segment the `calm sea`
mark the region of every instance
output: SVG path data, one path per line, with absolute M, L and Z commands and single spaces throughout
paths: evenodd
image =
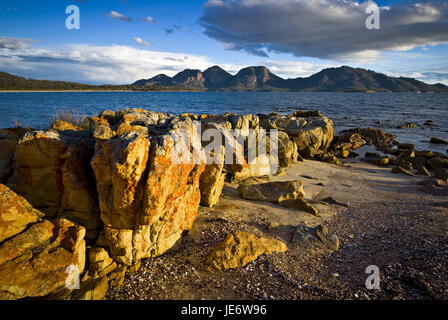
M 7 93 L 0 93 L 0 128 L 14 126 L 16 122 L 36 128 L 44 128 L 49 125 L 54 114 L 60 110 L 70 110 L 83 115 L 95 115 L 106 109 L 114 110 L 129 107 L 135 107 L 162 112 L 177 114 L 189 112 L 199 114 L 218 114 L 227 112 L 244 113 L 264 113 L 277 112 L 285 115 L 297 110 L 319 110 L 333 120 L 337 132 L 344 129 L 359 127 L 376 127 L 397 135 L 400 142 L 415 143 L 420 148 L 444 152 L 448 146 L 435 146 L 428 143 L 430 137 L 435 136 L 448 140 L 448 94 L 416 94 L 382 93 L 369 94 L 363 93 L 311 93 L 281 92 L 71 92 Z M 396 127 L 408 122 L 416 124 L 417 128 L 398 129 Z M 428 120 L 434 121 L 432 126 L 423 125 Z

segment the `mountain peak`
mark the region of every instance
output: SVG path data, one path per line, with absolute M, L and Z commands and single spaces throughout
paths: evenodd
M 250 66 L 242 69 L 234 76 L 215 64 L 203 72 L 195 69 L 187 69 L 170 78 L 164 75 L 159 75 L 148 80 L 139 80 L 134 85 L 153 85 L 174 86 L 207 90 L 253 90 L 310 91 L 362 91 L 391 92 L 448 92 L 448 87 L 442 84 L 430 85 L 412 78 L 395 78 L 369 70 L 344 65 L 339 67 L 325 69 L 307 78 L 283 79 L 275 75 L 266 66 Z

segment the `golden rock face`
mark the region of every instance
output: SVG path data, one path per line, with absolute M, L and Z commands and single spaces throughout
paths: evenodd
M 25 231 L 4 242 L 0 248 L 0 299 L 19 299 L 29 297 L 42 297 L 54 292 L 67 289 L 68 268 L 74 268 L 81 274 L 85 266 L 86 248 L 84 239 L 85 229 L 65 219 L 58 218 L 52 222 L 45 220 L 33 224 Z
M 1 242 L 21 232 L 31 223 L 35 223 L 43 214 L 36 210 L 23 198 L 16 194 L 4 185 L 0 184 L 0 242 Z
M 268 255 L 274 252 L 285 252 L 287 249 L 286 245 L 281 241 L 271 238 L 258 237 L 250 233 L 238 231 L 233 234 L 229 234 L 215 249 L 209 257 L 206 262 L 211 268 L 222 271 L 226 271 L 230 269 L 238 268 L 244 266 L 250 262 L 256 260 L 261 255 L 266 254 Z

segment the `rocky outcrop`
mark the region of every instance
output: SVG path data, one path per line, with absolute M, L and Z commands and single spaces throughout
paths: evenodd
M 200 182 L 201 200 L 200 204 L 204 206 L 211 207 L 217 203 L 218 203 L 224 184 L 225 180 L 225 173 L 223 172 L 224 164 L 225 149 L 223 146 L 221 149 L 221 153 L 215 156 L 215 155 L 212 151 L 209 155 L 209 158 L 213 160 L 207 162 L 207 164 L 203 173 L 200 178 Z
M 38 222 L 37 221 L 44 215 L 32 207 L 26 200 L 19 196 L 7 187 L 4 185 L 0 184 L 0 243 L 5 240 L 23 231 L 29 224 Z
M 105 226 L 105 236 L 113 257 L 117 262 L 130 266 L 141 259 L 159 255 L 169 249 L 180 237 L 183 231 L 190 229 L 195 219 L 200 200 L 199 179 L 205 167 L 205 159 L 200 144 L 200 138 L 190 118 L 175 118 L 164 128 L 160 128 L 159 135 L 147 138 L 135 132 L 131 132 L 123 136 L 104 141 L 98 139 L 95 154 L 91 162 L 95 173 L 102 220 Z M 177 150 L 191 151 L 186 141 L 181 139 L 186 136 L 193 141 L 199 163 L 193 163 L 193 159 L 176 163 L 172 158 Z M 190 155 L 185 153 L 183 160 Z
M 276 115 L 271 117 L 267 115 L 260 120 L 260 124 L 265 130 L 276 129 L 286 132 L 297 145 L 299 153 L 309 157 L 313 157 L 318 154 L 325 152 L 330 145 L 334 137 L 334 130 L 332 121 L 325 117 L 309 117 L 305 118 L 301 117 L 283 116 Z
M 340 135 L 334 139 L 332 146 L 333 150 L 355 150 L 360 147 L 366 144 L 372 145 L 376 146 L 379 150 L 388 150 L 391 146 L 392 141 L 396 136 L 385 132 L 379 129 L 367 128 L 358 128 L 342 131 Z
M 256 260 L 259 256 L 264 254 L 269 255 L 275 252 L 280 252 L 282 253 L 287 251 L 287 247 L 282 241 L 271 238 L 259 237 L 253 234 L 240 231 L 230 234 L 218 245 L 207 259 L 206 264 L 213 269 L 221 271 L 226 271 L 230 269 L 238 268 L 244 266 L 250 262 Z
M 133 272 L 138 269 L 141 259 L 157 256 L 167 251 L 178 241 L 183 232 L 191 229 L 200 204 L 211 207 L 218 202 L 226 178 L 235 181 L 277 173 L 279 168 L 272 165 L 272 155 L 278 154 L 278 166 L 286 167 L 301 159 L 299 151 L 311 157 L 324 154 L 334 135 L 331 121 L 317 113 L 296 113 L 296 117 L 273 115 L 268 117 L 248 114 L 202 115 L 188 114 L 177 116 L 138 109 L 127 109 L 120 111 L 104 111 L 100 115 L 84 119 L 79 126 L 60 120 L 54 122 L 51 129 L 46 131 L 33 131 L 25 129 L 0 129 L 0 179 L 8 185 L 0 185 L 0 297 L 10 299 L 41 297 L 84 299 L 102 299 L 109 285 L 118 286 L 122 283 L 126 271 Z M 222 269 L 247 263 L 262 254 L 287 250 L 283 243 L 237 232 L 223 247 L 241 252 L 242 256 L 231 258 L 232 262 L 216 262 L 228 253 L 215 252 L 212 264 Z M 296 181 L 241 185 L 240 192 L 244 198 L 278 203 L 302 199 L 304 195 L 301 183 Z M 206 156 L 215 157 L 201 135 L 208 129 L 216 129 L 222 140 L 214 150 L 221 150 L 217 162 L 208 162 Z M 75 267 L 81 275 L 80 289 L 73 292 L 66 287 L 67 272 Z M 249 148 L 257 147 L 253 144 L 266 137 L 266 153 L 259 149 L 254 160 L 249 157 Z M 278 148 L 273 150 L 270 142 L 276 135 L 263 130 L 278 129 Z M 86 257 L 84 237 L 88 241 L 89 251 Z
M 66 291 L 70 289 L 69 276 L 70 270 L 78 274 L 84 270 L 85 262 L 85 229 L 63 218 L 58 218 L 52 221 L 39 219 L 44 215 L 31 208 L 28 202 L 1 184 L 2 205 L 0 209 L 0 230 L 2 237 L 0 248 L 0 299 L 17 299 L 29 297 L 41 297 Z
M 8 186 L 29 201 L 33 207 L 43 212 L 49 217 L 67 217 L 86 227 L 88 233 L 87 237 L 93 239 L 96 235 L 99 222 L 99 215 L 96 192 L 90 167 L 87 165 L 92 154 L 92 140 L 81 134 L 77 135 L 65 134 L 54 131 L 36 131 L 25 135 L 18 143 L 15 155 L 14 174 L 8 181 Z

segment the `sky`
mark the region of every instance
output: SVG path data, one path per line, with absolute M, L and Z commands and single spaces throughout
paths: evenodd
M 448 0 L 413 1 L 409 0 L 356 1 L 350 0 L 99 0 L 2 0 L 0 4 L 0 70 L 28 78 L 72 81 L 95 84 L 128 84 L 140 79 L 147 79 L 161 73 L 171 76 L 187 68 L 203 70 L 216 64 L 234 75 L 243 67 L 263 65 L 282 78 L 307 77 L 325 68 L 346 65 L 368 69 L 394 76 L 412 77 L 430 83 L 448 83 Z M 70 15 L 65 12 L 70 4 L 79 7 L 80 29 L 67 29 L 66 22 Z M 380 19 L 369 19 L 375 11 L 366 12 L 366 8 L 377 8 Z M 367 29 L 366 21 L 378 23 L 379 29 Z

